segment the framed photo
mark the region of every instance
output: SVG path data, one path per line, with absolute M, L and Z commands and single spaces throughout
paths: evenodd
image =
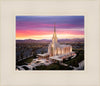
M 16 70 L 20 70 L 18 71 L 25 70 L 64 70 L 84 70 L 84 16 L 16 16 Z M 57 23 L 52 23 L 55 22 Z
M 52 1 L 48 0 L 49 1 L 41 0 L 43 1 L 38 0 L 34 0 L 10 1 L 11 0 L 4 0 L 0 1 L 1 6 L 0 13 L 0 27 L 1 25 L 0 31 L 1 35 L 0 42 L 1 40 L 0 47 L 1 50 L 0 55 L 1 55 L 0 62 L 1 60 L 0 69 L 1 69 L 0 76 L 0 85 L 3 86 L 52 86 L 87 86 L 91 86 L 91 85 L 95 86 L 99 86 L 100 84 L 99 82 L 100 78 L 100 71 L 99 66 L 100 68 L 99 59 L 100 55 L 99 53 L 100 49 L 99 45 L 100 41 L 100 29 L 99 31 L 100 25 L 99 17 L 100 4 L 99 6 L 100 1 L 98 0 L 74 0 L 76 1 L 63 0 L 55 1 L 57 0 Z

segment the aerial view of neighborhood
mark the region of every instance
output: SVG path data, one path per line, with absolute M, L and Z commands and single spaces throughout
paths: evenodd
M 84 16 L 16 16 L 16 67 L 16 71 L 19 71 L 24 70 L 22 71 L 30 70 L 34 70 L 32 71 L 39 70 L 84 70 Z

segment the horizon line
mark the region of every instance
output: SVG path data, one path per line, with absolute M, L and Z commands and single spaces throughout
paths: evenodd
M 32 39 L 30 38 L 28 39 L 15 39 L 18 40 L 28 40 L 31 39 L 29 40 L 53 40 L 51 39 Z M 85 39 L 83 38 L 62 38 L 65 39 Z M 60 40 L 62 39 L 57 39 Z

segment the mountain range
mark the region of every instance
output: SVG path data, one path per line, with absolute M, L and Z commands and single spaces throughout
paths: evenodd
M 16 43 L 49 43 L 53 40 L 51 40 L 44 39 L 40 40 L 28 39 L 24 39 L 26 40 L 16 40 Z M 73 39 L 59 39 L 58 42 L 84 42 L 84 38 L 75 38 Z

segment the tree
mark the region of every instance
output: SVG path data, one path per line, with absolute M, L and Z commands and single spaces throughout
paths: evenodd
M 33 58 L 36 58 L 37 54 L 35 51 L 33 54 Z
M 24 51 L 22 51 L 21 54 L 21 59 L 25 58 L 24 57 Z

